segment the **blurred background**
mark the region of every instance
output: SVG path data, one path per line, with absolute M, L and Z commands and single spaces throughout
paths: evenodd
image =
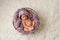
M 60 0 L 0 0 L 0 40 L 60 40 Z M 36 30 L 38 31 L 33 34 L 26 35 L 22 35 L 22 34 L 15 30 L 12 24 L 12 22 L 13 16 L 17 9 L 23 8 L 24 7 L 28 7 L 34 9 L 37 13 L 40 19 L 40 25 L 38 30 Z

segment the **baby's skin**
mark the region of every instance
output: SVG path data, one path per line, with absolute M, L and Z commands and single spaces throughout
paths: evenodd
M 24 13 L 21 18 L 22 19 L 22 23 L 24 27 L 24 31 L 27 32 L 28 32 L 34 29 L 34 24 L 35 24 L 34 20 L 32 20 L 28 19 L 26 15 Z

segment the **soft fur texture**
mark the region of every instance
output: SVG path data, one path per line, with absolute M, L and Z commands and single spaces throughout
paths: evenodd
M 60 40 L 60 0 L 0 0 L 0 40 Z M 39 26 L 37 31 L 35 33 L 27 35 L 23 35 L 16 30 L 15 29 L 13 26 L 12 22 L 13 16 L 17 9 L 21 8 L 25 8 L 23 7 L 28 7 L 34 9 L 37 13 L 39 17 L 40 21 L 40 26 Z M 19 20 L 18 19 L 18 21 L 19 21 Z M 17 23 L 18 23 L 18 22 L 17 21 Z

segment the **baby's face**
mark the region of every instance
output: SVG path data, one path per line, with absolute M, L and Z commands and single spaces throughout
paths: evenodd
M 27 19 L 27 15 L 23 14 L 21 17 L 22 20 L 26 20 Z

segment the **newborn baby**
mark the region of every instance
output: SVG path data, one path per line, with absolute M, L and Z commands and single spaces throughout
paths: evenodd
M 28 8 L 20 8 L 22 9 L 18 9 L 14 15 L 13 20 L 13 25 L 14 27 L 17 31 L 22 33 L 23 34 L 30 34 L 35 32 L 38 28 L 40 24 L 39 18 L 36 12 L 37 11 L 32 10 L 34 9 Z
M 21 18 L 23 26 L 24 26 L 24 31 L 26 32 L 30 31 L 34 29 L 34 24 L 35 24 L 34 20 L 31 20 L 30 17 L 32 16 L 31 13 L 29 17 L 27 16 L 29 15 L 23 14 L 22 14 Z

